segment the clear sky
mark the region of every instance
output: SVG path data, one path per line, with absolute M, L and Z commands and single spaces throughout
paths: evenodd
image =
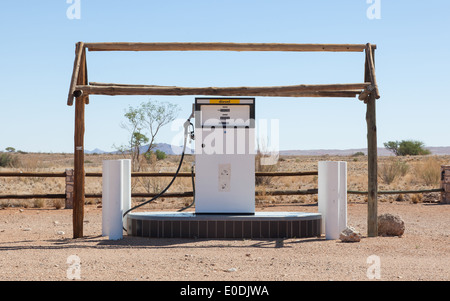
M 74 108 L 66 105 L 76 42 L 235 42 L 274 43 L 376 43 L 376 70 L 381 97 L 377 104 L 378 144 L 391 140 L 413 139 L 422 141 L 428 146 L 450 146 L 450 96 L 445 92 L 450 83 L 450 2 L 443 0 L 426 1 L 386 0 L 305 1 L 295 0 L 162 1 L 142 0 L 79 0 L 80 7 L 79 18 L 68 19 L 67 11 L 77 0 L 20 1 L 2 0 L 0 12 L 0 151 L 10 146 L 27 152 L 73 152 Z M 89 81 L 143 84 L 192 86 L 247 86 L 350 83 L 363 82 L 364 53 L 168 52 L 90 52 L 87 57 Z M 356 99 L 344 98 L 284 98 L 256 97 L 256 119 L 279 119 L 279 146 L 281 150 L 304 149 L 341 149 L 366 147 L 365 105 Z M 127 132 L 120 127 L 125 109 L 150 99 L 177 103 L 182 107 L 178 117 L 184 119 L 189 116 L 194 97 L 124 96 L 91 96 L 86 111 L 85 150 L 99 148 L 108 151 L 126 142 Z M 170 143 L 177 133 L 167 126 L 158 137 L 158 142 Z

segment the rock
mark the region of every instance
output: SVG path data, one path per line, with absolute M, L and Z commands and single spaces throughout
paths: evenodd
M 361 239 L 361 234 L 352 227 L 347 227 L 347 228 L 343 230 L 340 234 L 340 237 L 339 237 L 342 242 L 359 242 Z
M 23 228 L 23 231 L 31 231 L 31 228 Z
M 231 268 L 226 271 L 228 272 L 235 272 L 238 270 L 235 268 Z
M 403 221 L 400 216 L 387 213 L 379 216 L 378 217 L 378 235 L 383 236 L 402 236 L 405 230 L 405 226 Z
M 66 233 L 63 231 L 57 231 L 57 234 L 59 235 L 63 235 Z

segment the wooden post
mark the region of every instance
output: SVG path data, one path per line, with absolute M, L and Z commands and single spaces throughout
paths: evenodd
M 367 127 L 368 153 L 368 237 L 374 237 L 378 236 L 377 197 L 378 193 L 377 176 L 377 138 L 376 115 L 376 98 L 374 93 L 372 93 L 367 102 L 367 111 L 366 115 Z
M 85 122 L 85 106 L 88 101 L 86 95 L 82 95 L 76 98 L 75 103 L 75 123 L 74 146 L 74 177 L 73 210 L 73 238 L 79 238 L 83 237 L 84 204 L 85 200 L 85 179 L 84 156 L 84 144 Z M 86 52 L 84 48 L 81 54 L 81 62 L 79 74 L 77 81 L 77 85 L 86 84 L 87 80 L 86 57 Z
M 443 190 L 441 193 L 441 203 L 446 204 L 450 204 L 450 165 L 446 165 L 448 166 L 441 166 L 441 187 Z
M 84 145 L 85 101 L 84 97 L 77 97 L 75 103 L 75 135 L 74 140 L 75 144 L 74 153 L 74 190 L 73 199 L 74 197 L 73 206 L 73 238 L 79 238 L 83 237 L 84 202 L 85 200 L 85 181 L 84 158 Z
M 366 119 L 367 125 L 368 157 L 368 233 L 368 237 L 374 237 L 378 236 L 378 218 L 377 201 L 378 197 L 377 158 L 377 138 L 376 115 L 376 100 L 380 97 L 376 81 L 375 72 L 373 47 L 368 43 L 366 47 L 365 72 L 364 77 L 365 81 L 370 81 L 372 84 L 372 88 L 370 93 L 364 101 L 367 105 Z

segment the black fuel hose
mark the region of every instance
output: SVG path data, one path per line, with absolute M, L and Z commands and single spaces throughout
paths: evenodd
M 194 166 L 192 166 L 191 169 L 191 179 L 193 190 L 193 200 L 190 205 L 187 206 L 177 211 L 180 212 L 181 212 L 193 206 L 195 202 L 195 189 L 194 172 Z
M 175 180 L 181 168 L 184 159 L 187 141 L 188 133 L 188 128 L 190 124 L 191 126 L 190 119 L 189 119 L 184 124 L 185 128 L 184 143 L 183 150 L 182 152 L 180 161 L 177 169 L 174 176 L 170 182 L 159 194 L 148 200 L 144 202 L 129 209 L 124 213 L 122 218 L 126 218 L 125 217 L 129 212 L 149 203 L 152 202 L 160 197 L 168 190 Z M 127 229 L 123 228 L 126 232 L 127 232 Z

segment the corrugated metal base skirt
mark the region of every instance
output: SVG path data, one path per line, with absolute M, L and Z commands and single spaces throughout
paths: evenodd
M 236 239 L 279 238 L 295 238 L 318 237 L 321 235 L 321 214 L 317 213 L 287 212 L 260 212 L 250 215 L 228 214 L 196 214 L 192 212 L 137 212 L 128 214 L 127 229 L 127 234 L 133 236 L 157 238 L 232 238 Z

